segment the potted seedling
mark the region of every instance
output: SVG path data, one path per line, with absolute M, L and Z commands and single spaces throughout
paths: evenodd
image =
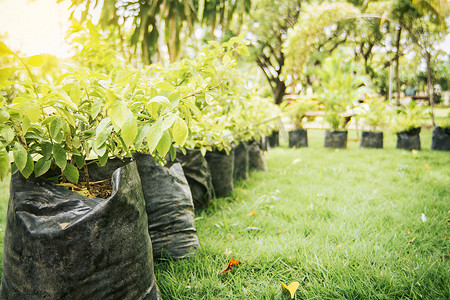
M 296 129 L 289 131 L 289 147 L 294 148 L 307 147 L 308 145 L 307 130 L 303 128 L 304 123 L 307 118 L 306 113 L 318 109 L 318 102 L 311 98 L 302 98 L 293 103 L 286 106 L 286 111 L 294 125 Z
M 364 122 L 370 129 L 369 131 L 366 130 L 362 131 L 360 146 L 362 148 L 383 148 L 383 132 L 381 131 L 382 127 L 386 124 L 387 120 L 387 116 L 386 105 L 382 99 L 374 97 L 366 100 L 366 102 L 360 105 L 363 111 L 361 114 L 361 116 Z
M 43 64 L 43 57 L 38 55 L 26 58 L 20 57 L 0 41 L 0 56 L 12 57 L 22 65 L 14 71 L 21 72 L 23 80 L 14 83 L 19 92 L 10 104 L 1 102 L 0 176 L 3 180 L 11 170 L 10 196 L 6 224 L 0 299 L 84 297 L 106 298 L 112 293 L 119 292 L 125 297 L 134 298 L 151 297 L 159 300 L 153 269 L 152 247 L 147 227 L 147 218 L 139 175 L 135 162 L 123 163 L 113 172 L 106 168 L 99 168 L 97 174 L 103 174 L 102 182 L 111 182 L 110 196 L 88 197 L 93 191 L 94 182 L 85 179 L 86 186 L 79 186 L 82 177 L 87 178 L 89 164 L 105 165 L 110 155 L 117 155 L 123 159 L 128 151 L 127 146 L 134 142 L 138 130 L 135 118 L 126 102 L 116 98 L 107 76 L 90 72 L 82 68 L 63 76 L 54 84 L 40 77 L 39 67 Z M 115 268 L 115 274 L 132 274 L 130 278 L 138 288 L 127 288 L 122 277 L 103 271 Z M 0 86 L 11 84 L 5 77 L 1 78 Z M 103 278 L 101 291 L 97 289 L 99 276 Z
M 406 108 L 401 108 L 397 109 L 397 113 L 394 118 L 392 129 L 397 135 L 397 142 L 396 149 L 417 150 L 421 150 L 420 134 L 423 115 L 423 110 L 421 106 L 417 104 L 412 100 Z
M 321 87 L 319 95 L 320 101 L 325 104 L 326 120 L 330 125 L 332 130 L 326 130 L 324 146 L 331 148 L 347 148 L 347 137 L 348 133 L 346 127 L 348 123 L 353 115 L 352 110 L 354 102 L 358 100 L 361 90 L 364 85 L 363 78 L 357 74 L 356 69 L 350 59 L 342 56 L 345 56 L 341 53 L 332 56 L 324 60 L 321 69 L 318 70 L 317 73 L 321 80 Z
M 434 127 L 432 135 L 432 139 L 431 148 L 433 150 L 439 150 L 450 151 L 450 112 L 445 119 L 440 122 L 438 122 L 439 125 Z

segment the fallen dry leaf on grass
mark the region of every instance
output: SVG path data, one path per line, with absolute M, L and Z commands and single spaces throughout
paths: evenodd
M 284 288 L 290 292 L 291 298 L 292 300 L 294 297 L 295 293 L 299 287 L 300 286 L 299 282 L 295 281 L 288 285 L 288 286 L 281 281 L 280 282 L 281 284 L 283 288 Z
M 245 215 L 247 217 L 253 217 L 255 214 L 255 210 L 251 209 L 253 210 L 249 211 L 251 212 Z
M 298 164 L 302 162 L 302 159 L 301 158 L 297 158 L 292 161 L 293 166 L 294 164 Z
M 223 273 L 227 273 L 231 271 L 231 267 L 233 266 L 242 264 L 241 262 L 232 258 L 231 258 L 227 266 L 227 268 L 220 272 Z

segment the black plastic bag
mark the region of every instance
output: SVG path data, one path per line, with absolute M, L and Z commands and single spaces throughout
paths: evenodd
M 346 131 L 340 131 L 336 130 L 330 131 L 331 130 L 326 130 L 325 132 L 325 136 L 324 147 L 329 148 L 340 148 L 344 149 L 347 148 L 347 140 L 348 132 Z
M 248 146 L 246 142 L 240 142 L 239 145 L 234 148 L 234 179 L 240 180 L 244 180 L 248 179 L 249 173 L 248 175 L 249 167 L 249 151 Z
M 439 150 L 450 151 L 450 128 L 442 128 L 438 126 L 435 126 L 432 133 L 432 138 L 431 149 L 434 150 Z
M 180 149 L 176 149 L 176 153 L 175 162 L 179 162 L 182 167 L 190 188 L 194 205 L 195 211 L 207 208 L 210 204 L 213 194 L 213 188 L 211 174 L 207 161 L 199 149 L 185 149 L 185 153 L 184 155 Z
M 396 148 L 399 149 L 413 150 L 413 149 L 417 150 L 421 150 L 421 146 L 420 135 L 421 128 L 419 127 L 406 131 L 398 132 L 397 135 L 397 143 Z
M 268 137 L 266 136 L 262 136 L 260 142 L 260 144 L 261 150 L 265 152 L 265 151 L 269 151 L 269 144 Z
M 263 155 L 263 151 L 261 150 L 260 143 L 259 141 L 250 141 L 249 144 L 249 170 L 267 171 L 267 166 L 264 159 Z
M 279 147 L 279 131 L 273 131 L 269 137 L 268 136 L 268 140 L 270 147 L 275 148 L 275 147 Z
M 234 189 L 233 181 L 234 159 L 234 151 L 231 151 L 229 155 L 224 151 L 208 151 L 205 157 L 208 163 L 211 172 L 213 185 L 216 198 L 217 197 L 224 197 L 228 196 L 232 194 Z
M 308 147 L 308 141 L 307 134 L 307 130 L 303 129 L 295 129 L 297 130 L 289 131 L 289 147 L 293 148 L 294 147 L 299 148 L 304 147 Z
M 169 167 L 164 167 L 155 162 L 154 158 L 150 154 L 133 153 L 133 157 L 136 161 L 139 173 L 141 179 L 148 217 L 148 229 L 152 242 L 153 254 L 154 258 L 158 258 L 169 257 L 173 259 L 180 259 L 185 258 L 192 254 L 199 244 L 194 222 L 194 207 L 189 186 L 182 169 L 180 163 L 175 163 Z
M 363 131 L 361 136 L 360 147 L 363 148 L 383 148 L 383 132 L 373 132 Z
M 160 299 L 160 294 L 155 281 L 151 242 L 147 227 L 147 217 L 141 185 L 136 163 L 132 162 L 114 171 L 112 178 L 112 196 L 106 199 L 84 197 L 61 186 L 35 179 L 26 179 L 18 173 L 12 175 L 4 247 L 1 299 Z

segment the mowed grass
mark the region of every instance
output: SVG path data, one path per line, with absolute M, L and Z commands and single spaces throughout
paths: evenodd
M 155 267 L 156 278 L 164 299 L 290 299 L 289 294 L 281 288 L 280 280 L 288 284 L 297 280 L 300 284 L 295 299 L 450 299 L 450 152 L 430 151 L 431 132 L 425 129 L 421 134 L 423 150 L 416 153 L 395 149 L 395 136 L 389 133 L 385 138 L 385 149 L 359 149 L 356 132 L 350 132 L 348 150 L 323 149 L 323 130 L 309 130 L 309 148 L 289 149 L 285 146 L 271 150 L 266 156 L 269 172 L 252 172 L 249 180 L 235 183 L 235 192 L 232 197 L 215 199 L 213 206 L 197 215 L 196 225 L 201 246 L 196 255 L 187 260 L 156 262 Z M 0 234 L 3 241 L 8 185 L 3 182 L 0 206 Z M 243 264 L 233 267 L 232 272 L 222 274 L 230 258 L 238 259 Z
M 214 206 L 197 216 L 196 225 L 201 245 L 197 255 L 188 260 L 156 263 L 156 274 L 159 286 L 165 299 L 290 299 L 289 294 L 281 288 L 280 280 L 287 284 L 297 280 L 301 285 L 296 294 L 298 299 L 450 299 L 449 237 L 450 201 L 450 153 L 426 150 L 416 153 L 395 149 L 395 136 L 388 134 L 385 139 L 385 150 L 359 149 L 355 132 L 351 132 L 348 150 L 323 149 L 323 130 L 309 130 L 310 148 L 292 150 L 285 147 L 274 149 L 266 156 L 269 172 L 252 172 L 249 181 L 236 183 L 236 190 L 233 197 L 215 200 Z M 229 273 L 221 274 L 231 257 L 243 262 Z M 429 149 L 432 134 L 425 130 L 422 134 L 423 147 Z M 427 221 L 422 220 L 423 213 Z

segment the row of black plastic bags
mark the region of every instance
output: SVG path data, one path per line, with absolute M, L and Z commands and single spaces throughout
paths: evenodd
M 106 199 L 86 197 L 38 178 L 26 179 L 18 173 L 12 175 L 5 234 L 0 299 L 161 299 L 155 278 L 153 259 L 168 257 L 172 259 L 182 259 L 192 254 L 199 244 L 194 223 L 194 209 L 204 209 L 209 205 L 211 198 L 229 195 L 233 190 L 233 178 L 246 179 L 251 160 L 257 162 L 254 168 L 265 170 L 260 142 L 242 143 L 229 154 L 222 152 L 208 152 L 204 158 L 198 150 L 177 151 L 176 159 L 162 168 L 151 155 L 135 153 L 132 160 L 124 161 L 111 158 L 103 168 L 93 164 L 89 166 L 89 177 L 93 182 L 112 178 L 112 195 Z M 242 178 L 239 172 L 246 174 Z

